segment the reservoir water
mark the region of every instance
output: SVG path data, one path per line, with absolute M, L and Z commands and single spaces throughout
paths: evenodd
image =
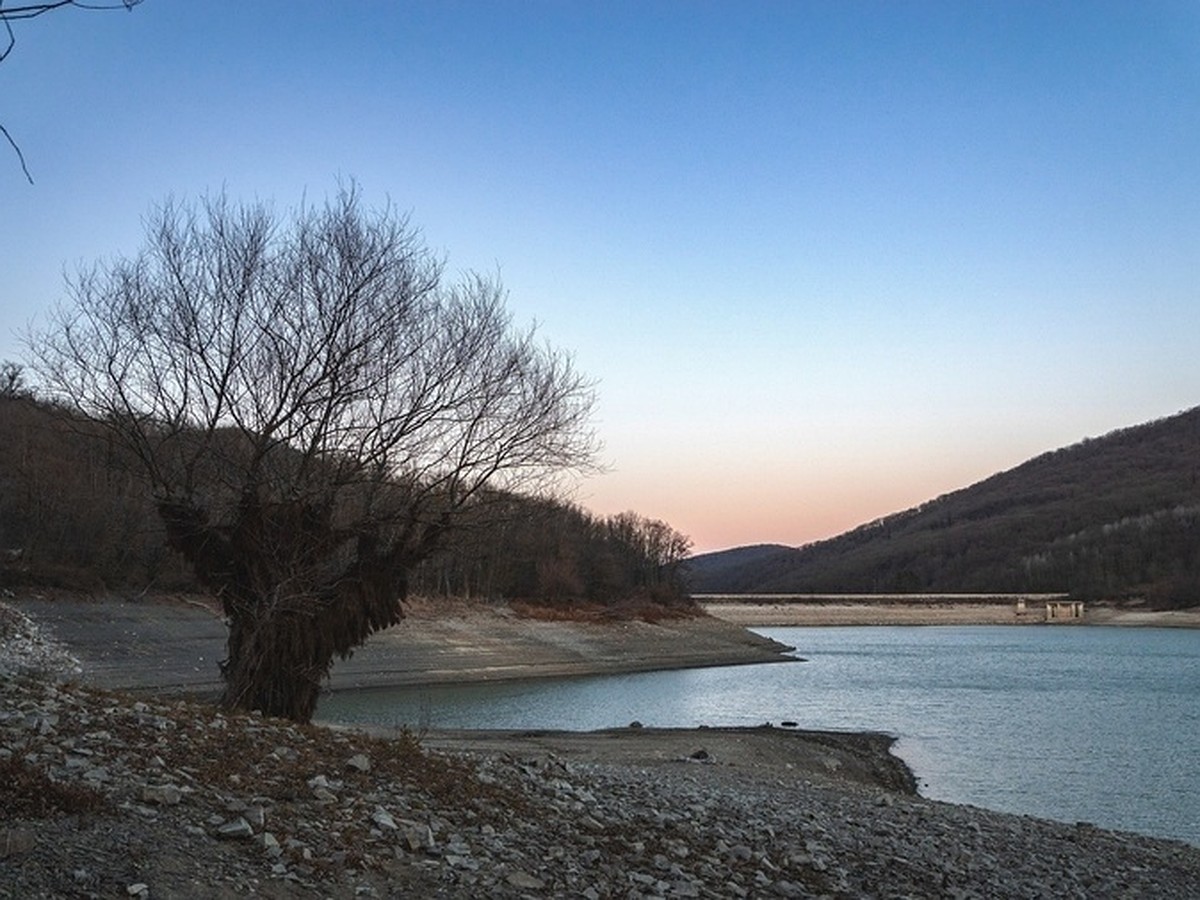
M 324 720 L 432 727 L 590 729 L 626 725 L 634 719 L 654 726 L 749 725 L 793 720 L 802 728 L 885 731 L 899 737 L 893 750 L 915 771 L 923 797 L 1179 839 L 1200 845 L 1200 631 L 1076 626 L 1010 627 L 930 627 L 764 628 L 755 630 L 793 646 L 805 662 L 659 672 L 604 677 L 342 693 L 325 696 L 317 715 Z

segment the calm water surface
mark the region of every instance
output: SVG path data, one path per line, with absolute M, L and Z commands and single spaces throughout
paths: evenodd
M 1073 822 L 1082 821 L 1200 844 L 1200 631 L 1053 626 L 1049 627 L 915 627 L 767 628 L 755 630 L 795 647 L 806 663 L 744 666 L 545 681 L 345 693 L 325 696 L 317 715 L 328 720 L 453 727 L 592 729 L 627 724 L 634 719 L 657 726 L 752 725 L 791 719 L 803 728 L 886 731 L 900 738 L 894 751 L 911 766 L 926 797 Z

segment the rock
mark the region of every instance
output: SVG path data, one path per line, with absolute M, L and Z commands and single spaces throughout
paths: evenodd
M 168 806 L 178 805 L 182 799 L 182 791 L 175 785 L 165 784 L 167 785 L 143 785 L 140 794 L 141 800 L 145 803 L 149 803 Z
M 223 839 L 239 840 L 253 837 L 254 833 L 253 829 L 249 823 L 243 818 L 238 818 L 237 820 L 226 822 L 217 827 L 217 837 Z
M 743 844 L 739 844 L 729 848 L 727 856 L 731 861 L 745 862 L 750 860 L 753 855 L 751 848 Z
M 32 851 L 36 844 L 36 838 L 33 831 L 21 828 L 5 828 L 0 830 L 0 860 Z
M 139 882 L 128 885 L 125 892 L 130 896 L 144 898 L 149 896 L 149 885 Z
M 256 830 L 261 830 L 265 825 L 265 810 L 263 806 L 255 804 L 249 807 L 242 813 L 242 817 Z
M 270 855 L 278 857 L 281 854 L 282 850 L 276 837 L 270 832 L 263 832 L 255 836 L 254 840 L 260 846 Z
M 514 870 L 506 875 L 506 880 L 509 885 L 516 888 L 524 890 L 542 890 L 545 886 L 545 882 L 541 879 L 520 870 Z
M 346 768 L 356 770 L 363 773 L 369 772 L 371 768 L 371 763 L 367 756 L 363 754 L 355 754 L 346 761 Z
M 388 811 L 381 806 L 377 806 L 370 819 L 379 827 L 388 830 L 397 830 L 398 826 L 394 819 Z
M 409 849 L 413 852 L 433 850 L 436 846 L 432 831 L 428 825 L 415 824 L 405 828 L 404 836 Z

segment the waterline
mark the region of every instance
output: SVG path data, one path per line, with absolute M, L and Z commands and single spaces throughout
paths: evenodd
M 911 766 L 926 797 L 1014 812 L 1200 842 L 1200 633 L 1167 629 L 1108 629 L 1083 626 L 1068 628 L 955 627 L 761 628 L 759 633 L 796 647 L 806 663 L 713 668 L 561 680 L 420 688 L 333 695 L 323 700 L 319 716 L 335 720 L 438 727 L 591 729 L 624 725 L 634 720 L 657 726 L 750 725 L 791 720 L 808 729 L 888 732 L 900 738 L 894 751 Z

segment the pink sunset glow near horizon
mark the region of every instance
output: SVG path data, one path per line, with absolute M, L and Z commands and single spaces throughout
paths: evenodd
M 22 359 L 21 331 L 62 295 L 62 270 L 139 249 L 146 211 L 169 196 L 274 200 L 282 208 L 332 193 L 339 177 L 356 179 L 369 203 L 404 209 L 452 271 L 499 272 L 516 322 L 531 322 L 598 382 L 597 423 L 606 471 L 574 485 L 573 500 L 601 515 L 633 510 L 691 535 L 696 553 L 754 543 L 806 544 L 973 483 L 1047 451 L 1200 404 L 1200 104 L 1200 6 L 1171 0 L 1077 4 L 925 2 L 509 2 L 332 4 L 271 0 L 185 4 L 146 0 L 127 13 L 65 9 L 14 24 L 15 46 L 0 66 L 8 103 L 0 120 L 20 145 L 36 182 L 28 185 L 11 149 L 0 141 L 0 359 Z

